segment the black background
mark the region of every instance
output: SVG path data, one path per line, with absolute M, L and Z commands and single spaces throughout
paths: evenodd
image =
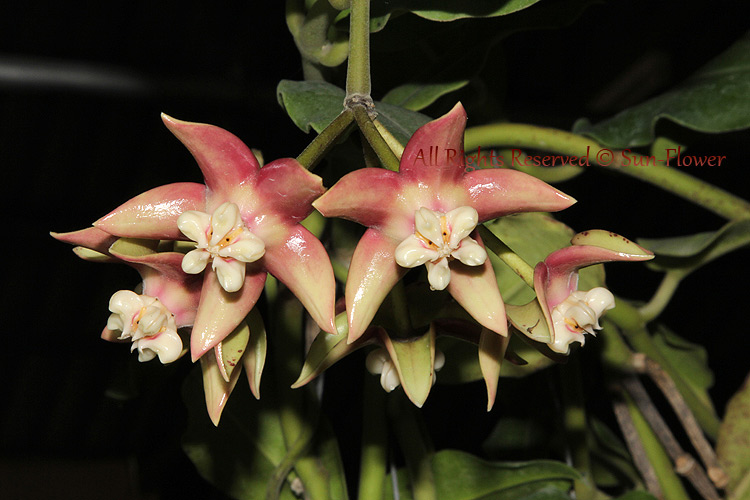
M 172 368 L 136 364 L 124 346 L 102 342 L 97 336 L 106 321 L 108 299 L 115 290 L 134 286 L 138 276 L 126 266 L 99 266 L 76 259 L 67 246 L 51 239 L 47 232 L 80 229 L 129 198 L 149 188 L 174 181 L 200 181 L 200 174 L 186 150 L 161 124 L 159 113 L 225 127 L 270 158 L 298 155 L 310 138 L 293 125 L 276 102 L 275 87 L 280 79 L 302 80 L 300 61 L 283 21 L 283 2 L 219 1 L 111 1 L 75 7 L 75 2 L 4 3 L 0 11 L 0 163 L 5 179 L 2 345 L 3 403 L 0 412 L 0 486 L 14 498 L 219 498 L 196 475 L 177 447 L 183 417 L 178 389 L 189 363 Z M 748 28 L 737 2 L 603 2 L 589 7 L 570 27 L 512 35 L 491 51 L 484 74 L 492 84 L 482 89 L 492 94 L 509 120 L 568 128 L 582 115 L 597 120 L 677 83 L 731 44 Z M 712 395 L 720 412 L 749 369 L 746 354 L 747 252 L 742 250 L 691 275 L 663 315 L 665 322 L 684 336 L 707 347 L 717 383 Z M 596 172 L 559 186 L 580 201 L 560 217 L 577 230 L 601 227 L 635 238 L 679 235 L 719 228 L 723 220 L 638 181 Z M 692 146 L 692 153 L 727 155 L 726 165 L 688 171 L 748 199 L 748 133 L 702 136 L 661 122 L 658 131 L 679 137 Z M 645 301 L 658 282 L 658 277 L 642 269 L 610 268 L 609 283 L 619 294 Z M 604 98 L 618 78 L 645 60 L 657 61 L 641 73 L 637 84 L 615 100 Z M 71 82 L 65 79 L 90 69 L 115 75 L 110 82 Z M 443 99 L 426 111 L 434 117 L 449 108 L 456 96 Z M 374 58 L 374 98 L 390 89 L 378 86 L 379 57 Z M 484 20 L 475 33 L 479 40 L 493 24 Z M 378 50 L 385 33 L 372 35 L 373 53 Z M 389 53 L 390 58 L 408 57 L 407 47 Z M 469 117 L 478 116 L 484 111 L 469 108 Z M 463 93 L 478 91 L 473 84 Z

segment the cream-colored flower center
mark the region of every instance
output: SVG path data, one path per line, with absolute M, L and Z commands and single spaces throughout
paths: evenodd
M 212 261 L 212 268 L 216 273 L 221 286 L 228 292 L 238 291 L 244 283 L 246 268 L 245 264 L 259 259 L 266 253 L 263 241 L 246 228 L 241 218 L 238 206 L 233 203 L 225 202 L 215 210 L 212 215 L 198 211 L 186 211 L 178 219 L 178 227 L 185 235 L 196 243 L 196 249 L 187 253 L 182 262 L 182 269 L 188 274 L 198 274 L 204 270 L 208 262 Z
M 158 355 L 160 360 L 163 364 L 170 363 L 179 358 L 183 351 L 182 341 L 177 332 L 174 316 L 157 298 L 145 295 L 139 295 L 134 292 L 126 290 L 122 290 L 115 293 L 110 299 L 109 308 L 112 313 L 109 318 L 107 324 L 108 329 L 121 332 L 119 339 L 131 339 L 133 343 L 131 347 L 131 352 L 137 349 L 139 353 L 139 362 L 149 361 Z
M 395 250 L 395 260 L 400 266 L 411 268 L 425 264 L 428 270 L 428 280 L 432 290 L 444 290 L 450 282 L 450 273 L 449 262 L 456 259 L 466 265 L 473 266 L 483 265 L 487 258 L 486 250 L 469 236 L 478 224 L 478 214 L 473 207 L 463 206 L 444 214 L 422 207 L 415 212 L 415 233 L 406 238 Z
M 569 353 L 569 345 L 573 342 L 579 342 L 582 346 L 585 342 L 584 333 L 595 334 L 595 330 L 602 330 L 598 319 L 608 310 L 614 308 L 614 297 L 610 291 L 605 288 L 597 287 L 586 292 L 582 291 L 575 291 L 553 309 L 551 313 L 554 330 L 554 341 L 549 345 L 554 352 Z

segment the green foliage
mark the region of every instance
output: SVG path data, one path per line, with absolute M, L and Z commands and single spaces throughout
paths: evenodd
M 327 82 L 295 81 L 283 80 L 278 84 L 277 93 L 279 102 L 296 125 L 305 132 L 309 132 L 311 128 L 319 133 L 338 116 L 343 109 L 345 94 L 343 90 Z M 378 113 L 378 120 L 404 145 L 416 129 L 428 122 L 430 118 L 414 111 L 390 104 L 375 102 Z
M 378 17 L 395 12 L 404 11 L 413 13 L 428 20 L 437 21 L 453 21 L 458 19 L 474 17 L 493 17 L 507 15 L 519 11 L 539 2 L 539 0 L 512 0 L 499 2 L 495 0 L 475 0 L 471 2 L 467 2 L 460 0 L 396 0 L 392 1 L 374 0 L 371 7 L 373 17 Z
M 750 376 L 728 403 L 725 416 L 720 427 L 716 450 L 721 464 L 730 480 L 727 490 L 733 500 L 745 500 L 750 499 Z
M 574 125 L 574 132 L 592 137 L 602 144 L 610 147 L 627 148 L 647 145 L 654 140 L 654 127 L 659 119 L 665 118 L 693 130 L 710 133 L 728 132 L 750 127 L 750 34 L 748 34 L 678 87 L 643 103 L 623 111 L 609 119 L 592 126 L 585 118 Z

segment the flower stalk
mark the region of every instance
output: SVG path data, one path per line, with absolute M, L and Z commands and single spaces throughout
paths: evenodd
M 346 83 L 346 91 L 347 101 L 354 96 L 370 97 L 371 89 L 370 58 L 369 40 L 370 34 L 370 0 L 351 0 L 350 22 L 349 55 Z

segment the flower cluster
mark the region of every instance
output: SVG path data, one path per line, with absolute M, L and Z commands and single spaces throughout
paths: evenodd
M 516 213 L 560 211 L 576 201 L 537 178 L 509 169 L 490 169 L 467 172 L 460 158 L 448 156 L 437 164 L 426 164 L 422 151 L 434 146 L 462 151 L 466 114 L 460 103 L 446 115 L 418 129 L 403 152 L 398 173 L 375 167 L 349 172 L 326 192 L 321 180 L 292 159 L 281 159 L 261 167 L 252 151 L 231 133 L 215 126 L 180 121 L 163 115 L 165 125 L 191 152 L 203 174 L 204 184 L 182 182 L 158 187 L 134 197 L 83 230 L 52 236 L 76 245 L 79 256 L 94 261 L 125 262 L 138 270 L 143 280 L 142 292 L 117 291 L 110 300 L 111 315 L 102 336 L 110 340 L 131 340 L 142 362 L 158 357 L 162 363 L 172 362 L 185 352 L 181 334 L 188 340 L 192 361 L 202 360 L 208 406 L 215 423 L 238 375 L 237 363 L 243 364 L 256 397 L 263 363 L 244 364 L 256 346 L 263 323 L 247 324 L 269 273 L 285 285 L 300 301 L 323 332 L 321 339 L 333 334 L 338 340 L 321 349 L 314 345 L 297 386 L 307 382 L 340 357 L 363 345 L 377 343 L 384 347 L 368 356 L 368 370 L 381 375 L 381 385 L 389 391 L 400 385 L 418 406 L 423 403 L 445 358 L 434 346 L 440 323 L 435 314 L 423 325 L 427 335 L 401 327 L 393 339 L 387 324 L 375 319 L 383 301 L 410 269 L 426 265 L 428 288 L 438 295 L 444 289 L 469 316 L 476 330 L 469 339 L 479 345 L 480 361 L 489 391 L 507 347 L 508 321 L 521 330 L 527 324 L 507 316 L 497 280 L 476 227 L 483 222 Z M 615 303 L 611 293 L 602 288 L 580 293 L 575 286 L 578 268 L 608 260 L 642 260 L 649 257 L 642 248 L 625 258 L 615 250 L 575 243 L 554 253 L 536 267 L 534 283 L 537 296 L 534 314 L 546 324 L 547 335 L 541 337 L 553 352 L 567 353 L 570 342 L 583 342 L 583 333 L 600 329 L 598 318 Z M 345 313 L 334 323 L 335 281 L 329 257 L 321 242 L 300 223 L 315 207 L 323 216 L 348 219 L 368 227 L 353 252 L 345 288 Z M 405 301 L 402 293 L 391 300 Z M 395 309 L 409 311 L 405 303 Z

